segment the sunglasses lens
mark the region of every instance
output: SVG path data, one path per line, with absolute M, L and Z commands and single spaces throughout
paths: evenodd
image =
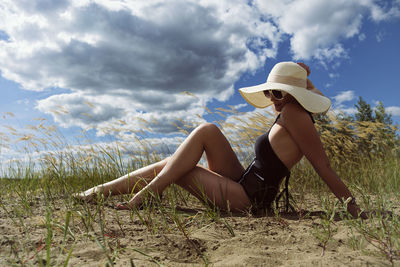
M 275 99 L 276 98 L 278 100 L 282 99 L 283 97 L 283 95 L 281 91 L 277 90 L 271 90 L 272 93 Z
M 284 93 L 282 91 L 276 90 L 266 90 L 265 89 L 264 94 L 267 98 L 271 98 L 273 96 L 276 100 L 280 100 L 284 98 Z

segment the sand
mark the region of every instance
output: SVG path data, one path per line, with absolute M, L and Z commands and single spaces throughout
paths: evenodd
M 159 264 L 165 266 L 203 266 L 206 262 L 211 266 L 390 266 L 390 261 L 368 242 L 363 242 L 361 246 L 354 249 L 351 245 L 352 236 L 349 225 L 339 218 L 332 223 L 333 233 L 324 250 L 315 233 L 321 223 L 321 213 L 316 200 L 312 201 L 308 210 L 301 213 L 283 213 L 278 216 L 265 216 L 257 217 L 246 214 L 223 214 L 214 221 L 206 217 L 204 207 L 196 204 L 189 208 L 184 206 L 176 208 L 184 216 L 185 233 L 179 230 L 176 223 L 170 218 L 160 221 L 158 226 L 146 227 L 136 215 L 131 217 L 130 211 L 116 211 L 111 207 L 119 199 L 110 199 L 103 210 L 104 230 L 102 235 L 98 221 L 93 223 L 94 231 L 87 231 L 77 212 L 83 205 L 75 204 L 69 207 L 73 214 L 70 226 L 74 239 L 68 234 L 65 242 L 63 242 L 66 208 L 61 200 L 54 200 L 53 204 L 57 208 L 51 213 L 52 237 L 50 252 L 52 266 L 59 260 L 62 265 L 72 247 L 72 251 L 68 266 L 104 266 L 110 261 L 107 257 L 117 256 L 111 260 L 116 266 L 155 266 Z M 0 207 L 0 266 L 19 265 L 39 265 L 41 261 L 46 264 L 46 238 L 48 234 L 46 223 L 46 209 L 43 199 L 39 198 L 29 204 L 33 211 L 30 215 L 21 208 L 21 217 L 13 212 L 8 214 Z M 15 204 L 10 200 L 2 199 L 2 203 L 10 212 Z M 89 209 L 94 213 L 97 205 L 88 205 Z M 395 266 L 400 266 L 400 262 L 395 260 Z M 105 246 L 106 253 L 99 243 Z M 153 218 L 162 218 L 154 214 Z M 145 216 L 146 211 L 139 211 Z M 97 243 L 94 236 L 98 239 Z

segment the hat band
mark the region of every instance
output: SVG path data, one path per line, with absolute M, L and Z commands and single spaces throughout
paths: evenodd
M 303 79 L 290 76 L 274 75 L 269 75 L 268 78 L 267 82 L 281 83 L 298 87 L 306 88 L 307 86 L 307 81 Z

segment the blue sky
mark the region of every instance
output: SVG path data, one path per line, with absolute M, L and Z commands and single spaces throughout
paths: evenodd
M 175 124 L 181 125 L 180 118 L 195 124 L 210 118 L 203 106 L 212 108 L 233 105 L 239 107 L 241 111 L 254 111 L 238 94 L 237 88 L 263 83 L 273 65 L 281 61 L 303 61 L 311 67 L 311 79 L 316 87 L 333 100 L 332 110 L 342 110 L 350 114 L 354 113 L 354 105 L 360 95 L 373 107 L 381 100 L 395 122 L 400 123 L 400 52 L 400 1 L 356 0 L 337 1 L 323 0 L 270 1 L 254 0 L 216 1 L 206 0 L 136 1 L 5 0 L 0 8 L 0 111 L 3 116 L 3 128 L 0 132 L 7 132 L 6 125 L 22 131 L 25 125 L 37 123 L 34 118 L 45 118 L 59 127 L 67 138 L 75 136 L 84 128 L 94 140 L 104 141 L 111 128 L 118 126 L 122 131 L 114 135 L 121 140 L 129 140 L 145 127 L 156 136 L 176 136 L 177 130 Z M 197 96 L 182 94 L 184 90 Z M 5 112 L 13 112 L 13 118 Z

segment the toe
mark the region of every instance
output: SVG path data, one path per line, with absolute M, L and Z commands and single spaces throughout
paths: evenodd
M 119 210 L 126 210 L 130 209 L 130 207 L 127 202 L 120 202 L 122 203 L 118 203 L 116 206 L 116 209 Z

